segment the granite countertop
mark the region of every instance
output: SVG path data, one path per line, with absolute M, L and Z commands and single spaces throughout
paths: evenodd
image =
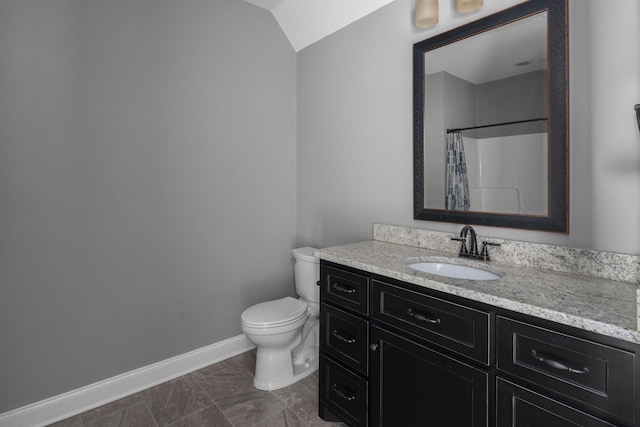
M 582 329 L 640 344 L 640 332 L 638 328 L 638 302 L 639 288 L 637 284 L 620 282 L 591 276 L 547 270 L 536 267 L 496 262 L 484 263 L 486 269 L 500 273 L 502 277 L 496 280 L 482 281 L 449 278 L 416 271 L 405 265 L 410 262 L 415 262 L 431 257 L 446 257 L 453 263 L 475 265 L 482 261 L 468 261 L 451 253 L 374 240 L 316 250 L 315 255 L 321 259 L 440 291 Z

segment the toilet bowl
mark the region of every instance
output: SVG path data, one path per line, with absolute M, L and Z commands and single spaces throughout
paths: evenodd
M 260 303 L 246 309 L 241 316 L 241 328 L 249 340 L 257 346 L 254 386 L 262 390 L 273 390 L 290 385 L 315 371 L 318 365 L 318 334 L 319 290 L 316 284 L 319 276 L 318 258 L 313 257 L 314 248 L 307 247 L 293 250 L 296 292 L 300 295 L 299 299 L 288 297 Z

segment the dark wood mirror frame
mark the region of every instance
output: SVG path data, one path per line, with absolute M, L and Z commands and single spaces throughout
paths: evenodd
M 568 149 L 569 145 L 568 124 L 568 30 L 567 0 L 532 0 L 417 43 L 413 46 L 414 133 L 414 219 L 426 220 L 568 233 L 569 205 L 568 200 Z M 457 211 L 425 208 L 424 137 L 424 85 L 425 53 L 429 51 L 484 32 L 534 14 L 547 11 L 547 29 L 548 63 L 547 67 L 548 155 L 548 216 L 490 213 L 471 211 Z

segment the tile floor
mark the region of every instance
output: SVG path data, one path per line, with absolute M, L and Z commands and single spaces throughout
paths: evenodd
M 318 381 L 317 372 L 288 387 L 270 392 L 255 389 L 252 384 L 255 359 L 255 349 L 125 398 L 54 424 L 49 427 L 160 427 L 164 426 L 179 427 L 276 427 L 285 426 L 289 427 L 344 426 L 339 424 L 325 422 L 317 416 L 318 394 Z

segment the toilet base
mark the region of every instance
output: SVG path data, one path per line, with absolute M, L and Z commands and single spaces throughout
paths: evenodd
M 319 357 L 316 357 L 311 360 L 307 361 L 307 363 L 299 365 L 293 365 L 293 374 L 287 378 L 281 377 L 276 381 L 262 382 L 258 376 L 254 376 L 254 381 L 253 383 L 255 388 L 262 390 L 270 391 L 280 389 L 290 385 L 308 376 L 317 370 L 318 368 Z

